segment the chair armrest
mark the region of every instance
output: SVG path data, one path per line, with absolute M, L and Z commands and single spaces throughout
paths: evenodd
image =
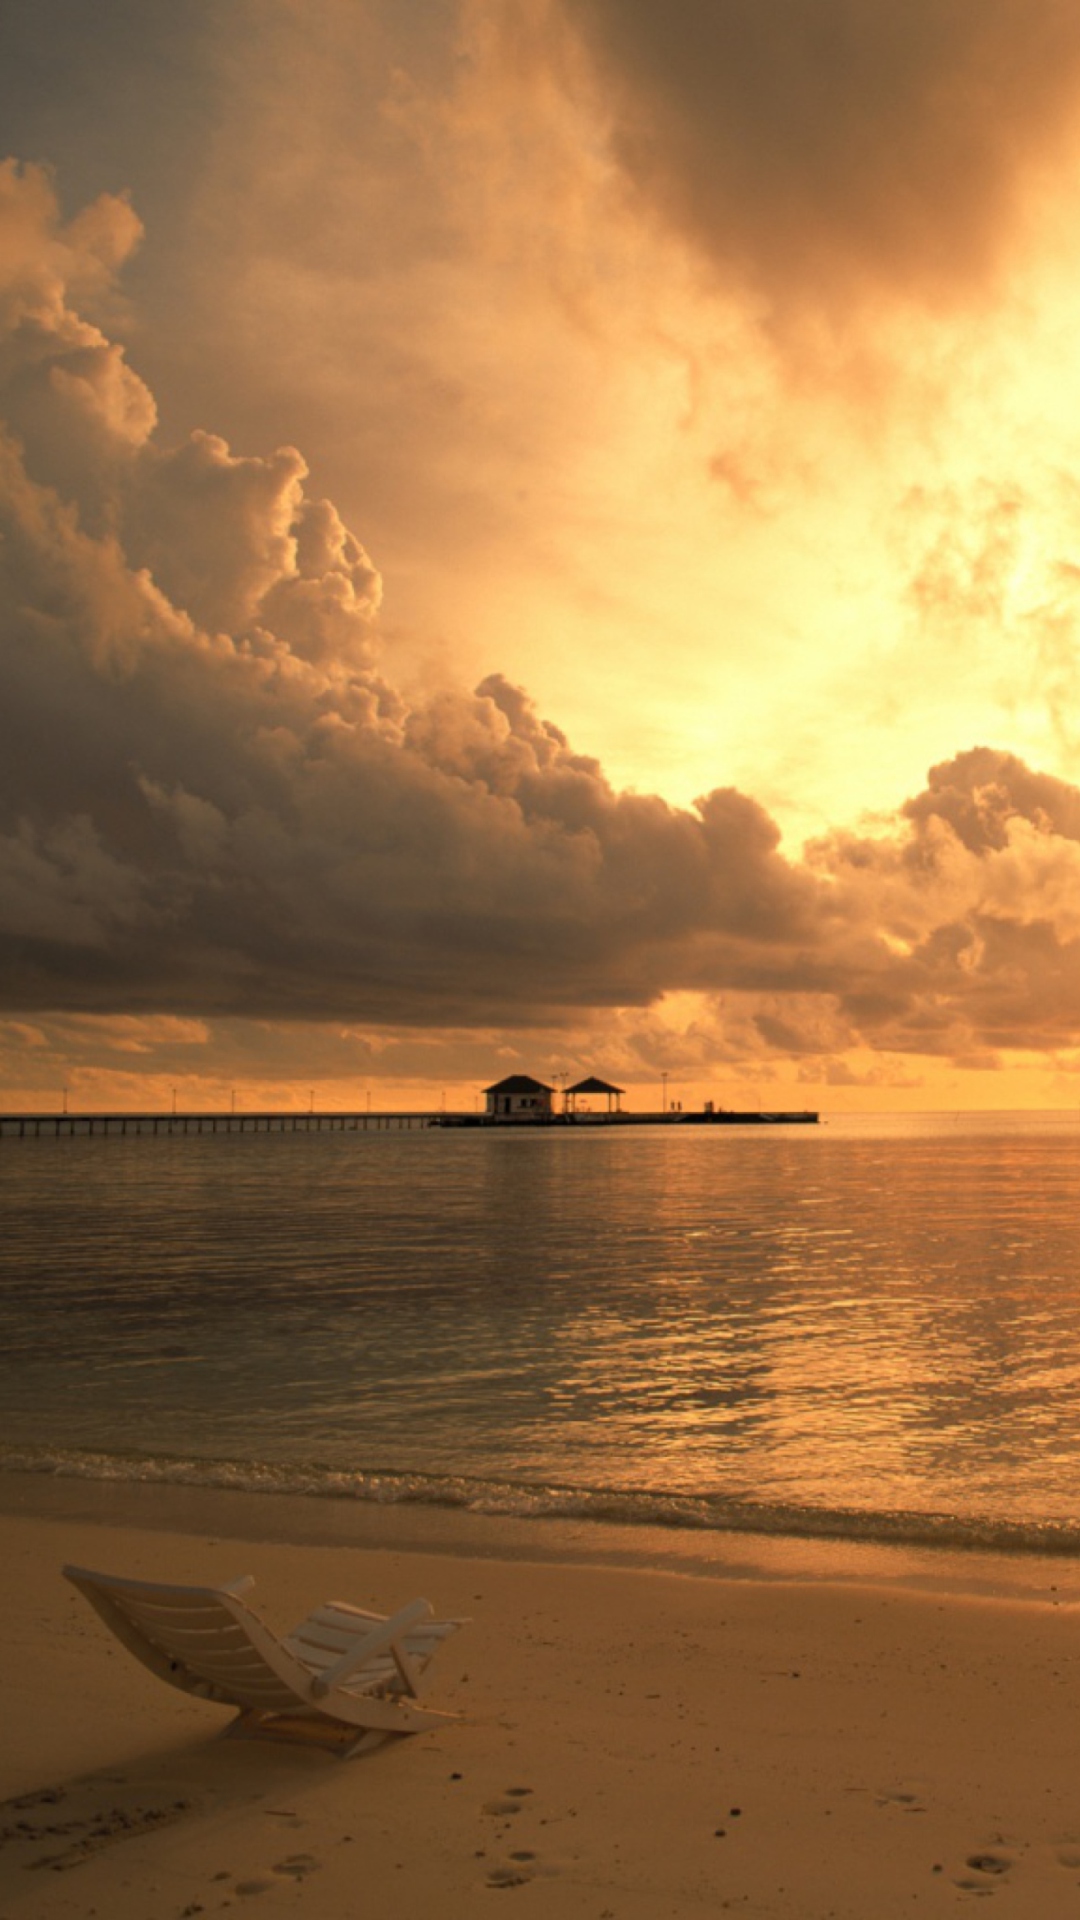
M 395 1644 L 411 1628 L 431 1617 L 432 1609 L 429 1601 L 417 1599 L 364 1634 L 332 1665 L 321 1670 L 311 1681 L 312 1698 L 321 1699 L 362 1667 L 373 1657 L 388 1650 L 394 1650 L 400 1666 L 403 1650 L 395 1650 Z

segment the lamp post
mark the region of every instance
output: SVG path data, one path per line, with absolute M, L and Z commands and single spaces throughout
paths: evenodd
M 666 1113 L 667 1109 L 667 1091 L 668 1071 L 662 1071 L 660 1076 L 662 1085 L 662 1113 Z

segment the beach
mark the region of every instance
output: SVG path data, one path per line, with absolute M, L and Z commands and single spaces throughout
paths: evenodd
M 990 1896 L 1015 1915 L 1069 1915 L 1080 1901 L 1080 1805 L 1075 1766 L 1080 1634 L 1071 1564 L 1021 1596 L 851 1578 L 761 1577 L 734 1560 L 732 1571 L 604 1563 L 603 1528 L 563 1554 L 545 1524 L 169 1489 L 89 1486 L 11 1474 L 0 1489 L 5 1735 L 0 1763 L 0 1914 L 155 1920 L 239 1910 L 349 1920 L 358 1915 L 469 1916 L 505 1899 L 527 1914 L 614 1920 L 734 1913 L 846 1920 L 941 1912 Z M 270 1743 L 220 1740 L 229 1712 L 165 1687 L 125 1652 L 60 1573 L 64 1561 L 149 1579 L 208 1583 L 254 1573 L 253 1604 L 281 1631 L 330 1596 L 388 1611 L 423 1593 L 440 1613 L 469 1620 L 439 1654 L 429 1698 L 457 1721 L 348 1761 Z
M 640 1132 L 568 1152 L 558 1140 L 407 1136 L 29 1142 L 3 1162 L 6 1232 L 0 1300 L 0 1582 L 3 1603 L 0 1920 L 171 1920 L 248 1911 L 332 1920 L 467 1920 L 503 1900 L 545 1920 L 687 1920 L 723 1912 L 790 1920 L 892 1920 L 992 1899 L 1008 1914 L 1062 1920 L 1080 1907 L 1080 1795 L 1075 1784 L 1080 1672 L 1080 1318 L 1074 1281 L 1078 1166 L 1071 1129 L 1015 1116 L 990 1123 L 884 1122 L 741 1143 Z M 220 1737 L 230 1712 L 164 1686 L 126 1652 L 60 1572 L 65 1562 L 148 1580 L 217 1585 L 254 1574 L 253 1607 L 279 1633 L 331 1598 L 390 1613 L 419 1596 L 465 1625 L 438 1652 L 428 1697 L 452 1722 L 354 1758 Z

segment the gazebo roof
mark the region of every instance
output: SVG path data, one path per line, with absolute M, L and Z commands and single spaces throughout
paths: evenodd
M 567 1090 L 570 1094 L 604 1094 L 609 1095 L 622 1094 L 624 1090 L 605 1081 L 595 1076 L 590 1076 Z
M 507 1077 L 484 1090 L 486 1094 L 532 1094 L 540 1092 L 551 1093 L 552 1088 L 527 1075 L 517 1074 Z

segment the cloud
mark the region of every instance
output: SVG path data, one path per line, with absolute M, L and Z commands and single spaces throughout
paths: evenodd
M 171 1070 L 226 1022 L 233 1073 L 241 1061 L 240 1030 L 264 1034 L 267 1055 L 295 1065 L 297 1027 L 322 1022 L 327 1071 L 378 1071 L 372 1033 L 389 1033 L 399 1075 L 438 1078 L 429 1038 L 453 1029 L 455 1056 L 477 1071 L 473 1034 L 597 1040 L 609 1072 L 653 1076 L 662 1062 L 707 1076 L 716 1061 L 768 1076 L 782 1059 L 837 1082 L 891 1083 L 899 1056 L 990 1062 L 1009 1049 L 1068 1049 L 1080 1040 L 1080 790 L 985 746 L 942 762 L 897 814 L 862 831 L 825 834 L 795 860 L 760 803 L 727 784 L 682 809 L 652 794 L 617 790 L 507 676 L 406 695 L 379 621 L 379 571 L 331 502 L 307 493 L 308 467 L 296 448 L 243 456 L 207 430 L 169 447 L 156 434 L 154 401 L 120 348 L 79 317 L 70 290 L 121 257 L 137 231 L 123 203 L 104 202 L 66 227 L 40 172 L 0 170 L 0 500 L 0 1007 L 14 1017 L 12 1047 L 47 1030 L 50 1073 L 83 1019 L 96 1018 L 99 1047 Z M 662 1009 L 682 994 L 691 1010 L 681 1024 Z
M 629 178 L 660 214 L 690 236 L 725 279 L 748 287 L 779 309 L 825 310 L 839 318 L 845 301 L 879 295 L 932 304 L 964 297 L 991 277 L 1022 216 L 1025 191 L 1058 159 L 1075 117 L 1080 81 L 1080 18 L 1051 0 L 781 0 L 764 7 L 747 0 L 684 0 L 676 20 L 649 0 L 563 0 L 566 16 L 583 34 L 597 64 L 616 151 Z
M 831 879 L 841 919 L 876 932 L 888 955 L 855 972 L 837 997 L 863 1043 L 895 1051 L 959 1057 L 975 1047 L 1006 1049 L 1069 1047 L 1080 1035 L 1080 789 L 1032 769 L 1006 752 L 979 747 L 932 769 L 925 790 L 906 804 L 896 829 L 885 834 L 828 836 L 809 850 L 810 862 Z
M 78 318 L 65 297 L 63 274 L 111 213 L 61 229 L 39 173 L 7 168 L 2 184 L 25 237 L 17 271 L 32 293 L 10 305 L 2 399 L 25 393 L 28 367 L 48 407 L 16 407 L 2 462 L 4 636 L 0 712 L 4 817 L 0 856 L 14 881 L 2 965 L 9 1006 L 309 1017 L 324 1014 L 422 1023 L 541 1019 L 552 1009 L 647 1002 L 671 984 L 697 984 L 721 969 L 770 978 L 813 927 L 821 889 L 780 855 L 777 830 L 752 799 L 721 789 L 687 812 L 654 797 L 618 792 L 502 677 L 406 703 L 379 667 L 378 573 L 330 504 L 305 495 L 306 465 L 294 448 L 243 458 L 206 431 L 171 449 L 153 438 L 154 406 L 121 352 Z M 85 359 L 78 382 L 67 377 L 73 340 Z M 78 462 L 68 459 L 68 424 L 82 432 Z M 35 221 L 41 260 L 26 268 Z M 88 406 L 85 385 L 117 402 Z

